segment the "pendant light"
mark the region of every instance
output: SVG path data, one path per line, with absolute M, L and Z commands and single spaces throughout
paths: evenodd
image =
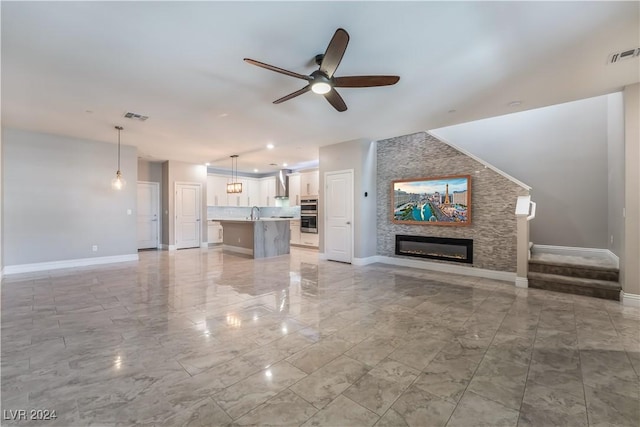
M 237 181 L 237 161 L 238 155 L 231 155 L 231 161 L 232 165 L 231 172 L 231 182 L 227 184 L 227 193 L 231 194 L 234 193 L 242 193 L 242 183 Z M 235 175 L 234 172 L 234 167 L 235 169 Z M 235 167 L 233 166 L 235 162 Z
M 126 186 L 126 182 L 122 176 L 120 169 L 120 133 L 123 128 L 122 126 L 115 126 L 118 132 L 118 165 L 117 169 L 116 176 L 111 182 L 112 188 L 115 190 L 121 190 Z

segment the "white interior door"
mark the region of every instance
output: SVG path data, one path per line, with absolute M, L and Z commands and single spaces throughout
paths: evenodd
M 176 183 L 176 195 L 175 204 L 176 212 L 175 231 L 176 249 L 200 247 L 201 225 L 201 188 L 199 184 L 195 183 Z
M 159 184 L 154 182 L 137 182 L 137 231 L 138 249 L 157 248 L 159 243 Z
M 347 171 L 331 172 L 325 173 L 325 193 L 324 197 L 325 215 L 325 242 L 324 247 L 327 258 L 331 260 L 352 263 L 353 241 L 353 170 Z

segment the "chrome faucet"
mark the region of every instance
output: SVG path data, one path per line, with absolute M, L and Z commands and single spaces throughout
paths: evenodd
M 251 213 L 250 217 L 252 221 L 261 219 L 260 218 L 260 208 L 256 206 L 253 206 L 251 209 Z M 254 215 L 254 209 L 257 210 L 257 215 Z

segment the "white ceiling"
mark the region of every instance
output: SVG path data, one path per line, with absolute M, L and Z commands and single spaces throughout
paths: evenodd
M 123 125 L 122 144 L 138 146 L 139 156 L 154 160 L 170 159 L 196 163 L 212 162 L 214 167 L 230 168 L 230 154 L 239 154 L 238 170 L 267 172 L 286 162 L 295 170 L 317 160 L 319 146 L 360 138 L 380 139 L 613 92 L 640 80 L 638 58 L 607 66 L 608 54 L 640 46 L 640 2 L 148 2 L 2 2 L 2 126 L 116 143 L 115 124 Z M 339 89 L 349 109 L 339 114 L 322 97 L 311 92 L 276 106 L 272 101 L 303 87 L 305 82 L 244 63 L 244 56 L 307 75 L 317 68 L 312 57 L 323 52 L 338 26 L 347 30 L 352 38 L 336 75 L 395 74 L 402 78 L 394 87 Z M 127 110 L 151 117 L 140 123 L 122 117 Z M 269 142 L 277 147 L 271 151 L 264 148 Z M 522 101 L 518 107 L 508 106 L 513 101 Z

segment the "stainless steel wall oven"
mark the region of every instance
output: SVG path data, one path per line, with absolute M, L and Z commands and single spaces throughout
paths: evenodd
M 302 198 L 301 201 L 301 226 L 300 231 L 304 233 L 312 233 L 317 234 L 318 232 L 317 224 L 318 206 L 318 198 Z

